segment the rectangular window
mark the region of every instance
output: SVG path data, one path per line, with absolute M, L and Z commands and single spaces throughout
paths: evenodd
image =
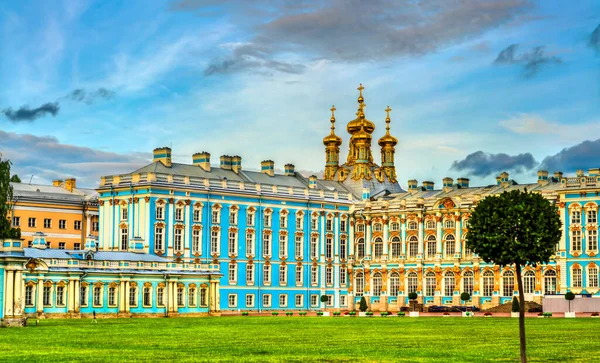
M 201 245 L 200 241 L 201 235 L 201 231 L 196 229 L 192 231 L 192 253 L 196 254 L 200 254 L 201 252 Z
M 111 306 L 116 306 L 116 288 L 114 287 L 109 287 L 108 292 L 108 305 Z
M 503 292 L 503 296 L 507 297 L 512 296 L 513 296 L 514 292 L 514 279 L 514 275 L 505 273 L 505 274 L 502 278 Z
M 201 221 L 201 210 L 199 209 L 194 209 L 193 214 L 193 222 L 198 223 Z
M 301 216 L 296 216 L 296 229 L 298 230 L 302 230 L 303 228 L 303 217 Z
M 587 215 L 587 219 L 586 223 L 597 223 L 597 211 L 595 210 L 588 210 Z
M 572 271 L 572 286 L 577 288 L 582 287 L 582 270 L 579 268 L 573 268 Z
M 52 248 L 52 245 L 50 241 L 47 241 L 46 244 L 46 248 Z
M 230 211 L 229 220 L 229 224 L 232 225 L 237 225 L 237 211 Z
M 88 287 L 86 286 L 81 286 L 80 289 L 80 297 L 79 295 L 80 302 L 80 306 L 83 307 L 87 307 L 88 305 Z
M 341 239 L 340 242 L 340 259 L 346 259 L 347 257 L 347 240 L 345 239 Z
M 340 231 L 343 232 L 347 232 L 347 221 L 344 219 L 343 218 L 340 222 Z
M 346 285 L 347 281 L 347 274 L 345 269 L 341 268 L 340 269 L 340 284 L 342 285 Z
M 237 246 L 236 248 L 237 242 L 237 232 L 235 231 L 230 231 L 229 233 L 228 246 L 228 253 L 230 256 L 233 255 L 237 256 Z
M 121 220 L 127 220 L 128 218 L 128 210 L 126 206 L 122 206 L 124 207 L 121 207 Z
M 302 247 L 303 237 L 298 235 L 296 236 L 295 237 L 295 258 L 302 258 L 303 256 L 303 245 Z
M 212 213 L 212 219 L 211 217 L 212 224 L 219 224 L 220 222 L 220 214 L 219 210 L 213 210 Z
M 47 218 L 45 218 L 44 221 L 44 228 L 48 229 L 51 228 L 52 222 L 51 224 L 51 219 Z
M 59 246 L 58 248 L 62 250 L 64 250 L 66 247 L 66 243 L 64 242 L 59 242 Z
M 155 250 L 160 251 L 164 251 L 164 229 L 161 227 L 156 227 L 155 230 Z
M 282 295 L 279 296 L 279 306 L 282 307 L 287 307 L 287 295 L 282 294 Z
M 94 232 L 98 232 L 99 230 L 99 222 L 93 222 L 92 225 L 92 231 Z
M 310 298 L 311 306 L 314 307 L 318 307 L 318 302 L 319 296 L 317 295 L 311 295 Z
M 317 251 L 318 245 L 318 236 L 312 235 L 310 241 L 310 258 L 313 259 L 317 258 L 317 257 L 318 249 Z
M 177 305 L 180 307 L 184 307 L 185 305 L 185 298 L 184 287 L 178 287 L 177 290 L 176 294 L 177 296 Z
M 271 266 L 269 265 L 264 265 L 263 268 L 263 283 L 266 284 L 270 284 L 271 282 Z
M 333 220 L 331 219 L 327 219 L 326 224 L 326 230 L 329 231 L 333 231 Z
M 246 266 L 246 281 L 247 285 L 254 285 L 254 266 L 253 264 L 249 264 L 247 265 Z
M 269 294 L 264 294 L 263 297 L 263 307 L 270 307 L 271 305 L 271 295 Z
M 247 211 L 247 213 L 246 217 L 247 221 L 246 222 L 247 226 L 254 226 L 254 212 L 252 211 Z
M 279 270 L 279 282 L 281 286 L 283 286 L 287 285 L 287 266 L 285 265 L 280 265 Z
M 102 287 L 98 286 L 95 286 L 93 290 L 93 305 L 96 306 L 101 306 L 102 304 Z
M 571 247 L 573 251 L 581 251 L 582 246 L 581 239 L 581 231 L 579 230 L 574 230 L 570 233 L 572 233 L 572 243 Z
M 590 267 L 589 269 L 588 267 L 588 287 L 595 288 L 599 287 L 598 286 L 598 268 L 594 267 Z
M 65 304 L 65 287 L 63 286 L 57 286 L 56 293 L 56 305 L 59 306 L 64 306 Z
M 332 285 L 333 283 L 333 268 L 331 267 L 327 267 L 326 270 L 326 284 L 328 285 Z
M 36 218 L 28 218 L 28 227 L 31 228 L 35 228 L 36 226 Z
M 333 306 L 333 295 L 326 295 L 327 298 L 326 303 L 327 306 Z
M 251 308 L 254 307 L 254 295 L 252 294 L 247 294 L 246 297 L 246 306 L 247 308 Z
M 316 217 L 312 217 L 311 220 L 311 229 L 313 230 L 317 230 L 318 228 L 318 218 Z
M 44 286 L 43 289 L 43 305 L 46 306 L 51 306 L 51 286 Z
M 577 210 L 573 210 L 571 214 L 571 223 L 576 224 L 582 223 L 581 222 L 581 212 Z
M 302 307 L 303 305 L 303 298 L 304 296 L 300 294 L 296 294 L 298 295 L 295 295 L 295 303 L 296 307 Z
M 157 290 L 157 296 L 156 300 L 157 302 L 157 306 L 163 306 L 165 305 L 164 300 L 164 290 L 166 290 L 162 287 L 158 287 Z
M 137 307 L 138 303 L 137 302 L 137 288 L 135 287 L 130 287 L 129 290 L 129 305 L 132 307 Z
M 303 267 L 301 266 L 296 266 L 296 274 L 295 272 L 296 280 L 295 278 L 297 287 L 302 285 L 303 277 Z
M 13 227 L 20 227 L 20 217 L 13 217 Z
M 210 251 L 211 255 L 218 254 L 219 248 L 219 237 L 220 231 L 218 230 L 212 230 L 211 233 L 211 246 Z
M 183 250 L 183 229 L 176 228 L 174 231 L 174 250 L 177 251 L 182 252 Z
M 329 237 L 327 237 L 326 240 L 326 244 L 325 248 L 326 256 L 327 259 L 332 259 L 333 257 L 333 238 Z
M 158 206 L 156 208 L 156 219 L 159 220 L 163 220 L 164 218 L 164 207 Z
M 74 221 L 74 229 L 77 230 L 81 230 L 81 223 L 83 222 L 79 221 Z
M 283 229 L 287 228 L 287 217 L 285 216 L 280 216 L 280 228 Z
M 81 250 L 81 243 L 74 243 L 74 250 Z
M 587 247 L 588 251 L 596 251 L 598 248 L 598 239 L 597 230 L 588 230 Z
M 246 234 L 246 254 L 250 256 L 254 256 L 255 255 L 254 248 L 254 233 L 249 232 L 247 233 Z
M 271 255 L 271 234 L 265 233 L 263 233 L 263 255 L 266 257 L 270 257 Z
M 177 207 L 175 210 L 175 220 L 178 221 L 183 221 L 184 219 L 184 209 L 181 207 Z
M 194 287 L 190 287 L 188 290 L 188 306 L 193 307 L 197 306 L 196 305 L 196 290 Z
M 126 228 L 121 228 L 121 232 L 120 239 L 121 243 L 120 244 L 120 248 L 122 251 L 126 251 L 128 248 L 128 229 Z
M 263 218 L 264 226 L 265 228 L 269 228 L 271 227 L 271 223 L 272 217 L 271 219 L 271 214 L 264 214 L 264 218 Z
M 143 305 L 146 306 L 151 306 L 151 288 L 149 287 L 144 287 L 143 292 Z
M 287 256 L 287 235 L 283 235 L 283 234 L 279 236 L 279 256 L 282 258 L 286 258 Z
M 26 285 L 25 290 L 25 305 L 28 306 L 32 306 L 33 304 L 33 286 L 29 285 Z
M 345 295 L 340 295 L 340 306 L 344 307 L 347 306 L 347 296 Z
M 229 284 L 236 284 L 237 278 L 237 265 L 232 263 L 228 265 L 230 266 L 229 267 L 228 272 Z
M 316 266 L 311 266 L 311 285 L 313 285 L 313 286 L 318 284 L 318 267 Z

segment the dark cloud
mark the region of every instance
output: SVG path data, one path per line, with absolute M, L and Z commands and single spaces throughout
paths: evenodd
M 588 45 L 592 48 L 598 53 L 596 54 L 600 54 L 600 25 L 598 25 L 595 30 L 591 33 Z
M 557 64 L 561 64 L 562 60 L 554 56 L 549 56 L 544 53 L 544 47 L 540 46 L 534 48 L 529 52 L 524 53 L 520 55 L 517 55 L 518 44 L 512 44 L 500 52 L 494 62 L 494 64 L 501 65 L 518 65 L 522 67 L 523 77 L 530 78 L 537 74 L 541 68 L 547 65 Z
M 532 170 L 537 164 L 531 153 L 525 153 L 512 156 L 504 153 L 493 154 L 480 151 L 467 155 L 466 159 L 454 161 L 450 169 L 456 171 L 463 171 L 470 175 L 481 177 L 486 177 L 495 173 L 499 173 L 503 171 L 507 171 L 522 172 Z
M 315 59 L 323 59 L 346 62 L 366 62 L 388 60 L 406 56 L 423 55 L 477 36 L 487 31 L 520 17 L 531 6 L 528 0 L 469 0 L 459 1 L 437 0 L 432 1 L 392 0 L 334 0 L 326 2 L 315 0 L 293 1 L 234 1 L 220 2 L 212 0 L 184 0 L 172 2 L 169 8 L 174 11 L 191 11 L 200 15 L 206 12 L 216 12 L 225 16 L 241 30 L 253 35 L 248 42 L 228 49 L 225 55 L 209 64 L 205 73 L 212 74 L 249 70 L 269 70 L 292 73 L 302 72 L 303 66 L 285 61 L 287 55 L 301 55 Z
M 29 134 L 8 133 L 0 130 L 0 152 L 3 157 L 12 161 L 12 171 L 24 180 L 29 180 L 30 175 L 34 174 L 33 183 L 49 183 L 55 179 L 63 179 L 67 177 L 76 177 L 80 186 L 95 187 L 98 183 L 101 176 L 132 172 L 141 166 L 148 164 L 152 157 L 151 153 L 142 153 L 120 154 L 102 151 L 95 149 L 60 143 L 54 136 L 36 136 Z
M 99 99 L 104 100 L 109 100 L 115 98 L 115 92 L 108 90 L 104 88 L 100 88 L 94 91 L 87 91 L 84 89 L 76 89 L 67 94 L 64 98 L 72 101 L 79 102 L 83 102 L 87 104 L 92 104 L 95 100 Z
M 554 171 L 572 172 L 578 169 L 585 169 L 591 167 L 600 167 L 600 160 L 597 155 L 600 155 L 600 139 L 593 141 L 587 140 L 581 143 L 565 149 L 554 155 L 545 157 L 541 164 L 540 168 L 545 170 Z
M 49 115 L 56 116 L 58 113 L 60 108 L 58 102 L 53 103 L 47 103 L 40 106 L 32 109 L 25 105 L 16 110 L 14 110 L 11 108 L 4 109 L 2 112 L 7 118 L 13 122 L 30 122 L 42 117 Z

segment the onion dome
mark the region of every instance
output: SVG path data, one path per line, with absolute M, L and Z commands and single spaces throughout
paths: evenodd
M 334 113 L 336 109 L 332 104 L 332 108 L 330 110 L 332 113 L 330 120 L 331 124 L 331 133 L 323 139 L 323 142 L 326 146 L 331 145 L 340 146 L 342 143 L 342 139 L 334 133 L 335 127 L 334 125 L 336 120 L 334 114 Z
M 365 104 L 364 103 L 364 99 L 362 93 L 363 87 L 361 83 L 357 89 L 359 90 L 360 94 L 357 100 L 359 104 L 358 111 L 356 114 L 357 118 L 349 122 L 347 126 L 347 130 L 352 136 L 362 128 L 370 134 L 374 131 L 375 127 L 374 123 L 366 119 L 364 111 Z
M 386 111 L 387 115 L 385 122 L 386 122 L 386 134 L 379 139 L 378 144 L 382 147 L 389 145 L 390 146 L 396 146 L 398 142 L 398 139 L 394 137 L 390 134 L 390 124 L 391 120 L 389 114 L 392 109 L 388 106 L 385 111 Z
M 368 140 L 370 146 L 370 142 L 372 138 L 372 137 L 370 133 L 366 131 L 364 127 L 361 127 L 359 131 L 354 133 L 352 137 L 352 140 L 356 141 L 361 140 Z

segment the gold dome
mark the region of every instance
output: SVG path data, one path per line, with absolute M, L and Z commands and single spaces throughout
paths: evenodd
M 364 88 L 361 83 L 358 89 L 360 93 L 358 99 L 359 106 L 357 114 L 357 118 L 349 122 L 347 126 L 347 130 L 350 134 L 354 134 L 363 128 L 367 133 L 372 134 L 375 128 L 375 124 L 367 119 L 366 119 L 364 111 L 365 106 L 362 91 Z
M 331 125 L 331 133 L 323 139 L 323 142 L 326 146 L 331 145 L 340 146 L 342 143 L 342 139 L 334 133 L 335 127 L 334 125 L 336 120 L 335 119 L 334 112 L 336 109 L 332 104 L 332 108 L 329 110 L 333 113 L 330 119 Z
M 387 115 L 385 122 L 386 122 L 386 134 L 382 137 L 379 139 L 378 144 L 382 147 L 388 145 L 392 146 L 396 146 L 398 142 L 398 139 L 394 137 L 390 134 L 390 124 L 391 120 L 389 114 L 392 109 L 388 106 L 385 111 L 386 111 Z
M 369 140 L 369 144 L 370 146 L 370 141 L 372 138 L 372 137 L 370 133 L 366 131 L 364 127 L 361 127 L 359 131 L 354 133 L 352 137 L 353 140 Z

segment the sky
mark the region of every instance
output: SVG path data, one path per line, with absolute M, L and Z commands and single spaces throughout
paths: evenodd
M 408 179 L 430 180 L 441 186 L 442 177 L 469 177 L 472 185 L 492 184 L 499 173 L 506 170 L 518 182 L 534 182 L 539 169 L 568 172 L 600 166 L 600 4 L 597 0 L 561 1 L 492 0 L 252 1 L 179 0 L 171 1 L 0 1 L 0 152 L 24 181 L 41 184 L 76 176 L 79 186 L 96 187 L 101 176 L 130 172 L 151 161 L 153 148 L 171 145 L 174 162 L 190 163 L 193 152 L 209 151 L 216 166 L 220 155 L 241 155 L 243 168 L 259 170 L 261 160 L 272 159 L 279 170 L 289 162 L 306 175 L 323 173 L 325 158 L 322 140 L 329 132 L 330 105 L 336 105 L 336 133 L 344 139 L 341 160 L 345 160 L 348 148 L 347 122 L 355 118 L 359 83 L 363 83 L 367 118 L 375 123 L 373 152 L 379 162 L 377 139 L 385 133 L 385 107 L 391 106 L 391 133 L 400 140 L 395 152 L 398 178 L 404 188 Z

